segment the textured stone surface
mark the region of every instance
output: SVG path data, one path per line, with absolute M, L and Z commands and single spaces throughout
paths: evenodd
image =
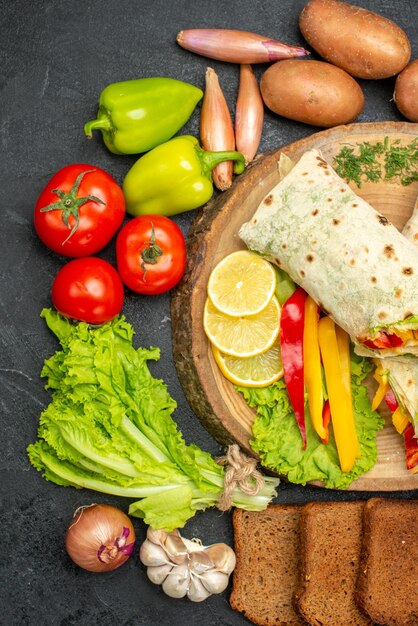
M 62 488 L 46 482 L 28 463 L 25 447 L 34 440 L 40 411 L 47 405 L 49 396 L 39 378 L 42 361 L 58 347 L 39 316 L 42 307 L 50 305 L 50 288 L 54 275 L 66 260 L 48 251 L 38 239 L 32 227 L 32 208 L 43 186 L 57 169 L 75 161 L 93 164 L 108 170 L 120 183 L 136 157 L 115 156 L 106 151 L 98 134 L 89 142 L 83 136 L 83 124 L 95 115 L 98 94 L 110 82 L 145 76 L 171 76 L 203 87 L 206 66 L 215 68 L 232 109 L 235 101 L 238 79 L 238 67 L 198 57 L 179 48 L 174 39 L 181 28 L 223 27 L 254 31 L 295 44 L 303 44 L 296 22 L 304 0 L 230 0 L 226 4 L 213 0 L 178 1 L 150 0 L 92 0 L 88 2 L 1 0 L 0 102 L 1 178 L 0 281 L 0 399 L 1 403 L 0 500 L 2 555 L 0 566 L 1 606 L 0 623 L 9 626 L 165 626 L 189 624 L 238 626 L 249 622 L 229 608 L 228 591 L 201 604 L 171 600 L 148 581 L 136 555 L 123 567 L 108 575 L 93 575 L 76 568 L 65 554 L 63 538 L 74 509 L 83 504 L 106 501 L 126 509 L 129 502 L 95 493 Z M 164 379 L 179 405 L 175 417 L 186 439 L 217 455 L 221 450 L 192 413 L 185 400 L 172 359 L 169 295 L 150 298 L 128 294 L 124 312 L 135 328 L 137 345 L 161 347 L 161 360 L 152 366 L 153 374 Z M 359 81 L 366 95 L 365 109 L 358 121 L 401 120 L 392 101 L 393 79 L 376 82 Z M 211 510 L 197 515 L 183 530 L 186 537 L 200 536 L 206 544 L 219 541 L 233 542 L 230 515 Z M 412 0 L 364 0 L 361 4 L 397 21 L 408 32 L 417 57 L 416 3 Z M 261 147 L 263 152 L 315 132 L 312 127 L 283 120 L 267 112 Z M 351 498 L 359 496 L 282 484 L 278 493 L 281 502 Z M 199 118 L 197 110 L 183 131 L 198 134 Z M 194 213 L 175 218 L 186 234 Z M 114 261 L 113 242 L 99 256 Z M 142 522 L 134 521 L 140 541 L 146 533 Z M 263 67 L 254 68 L 259 78 Z

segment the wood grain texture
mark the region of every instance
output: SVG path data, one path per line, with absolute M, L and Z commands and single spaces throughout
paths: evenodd
M 418 124 L 398 122 L 347 125 L 320 132 L 260 157 L 234 183 L 233 187 L 203 208 L 191 226 L 188 238 L 188 264 L 184 278 L 173 294 L 171 305 L 173 336 L 173 352 L 179 378 L 191 407 L 205 426 L 220 443 L 227 444 L 237 442 L 248 454 L 256 456 L 250 447 L 251 429 L 254 413 L 221 373 L 216 364 L 202 326 L 202 320 L 208 276 L 217 262 L 232 251 L 245 247 L 238 237 L 239 227 L 250 218 L 264 196 L 278 181 L 277 164 L 281 151 L 296 161 L 307 150 L 316 147 L 330 161 L 343 145 L 366 141 L 379 141 L 387 137 L 407 142 L 418 135 Z M 402 437 L 395 432 L 388 413 L 384 414 L 386 421 L 385 427 L 378 435 L 378 462 L 372 470 L 352 483 L 349 489 L 376 491 L 417 489 L 418 477 L 406 471 Z M 366 183 L 359 189 L 353 183 L 353 189 L 392 221 L 395 226 L 401 229 L 411 213 L 418 193 L 418 183 L 407 186 L 384 181 L 377 183 Z M 374 382 L 369 382 L 371 394 Z

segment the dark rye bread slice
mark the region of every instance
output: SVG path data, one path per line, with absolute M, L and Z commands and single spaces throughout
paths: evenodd
M 405 500 L 382 498 L 372 498 L 366 504 L 363 517 L 363 540 L 362 553 L 356 598 L 359 605 L 378 624 L 389 626 L 418 626 L 418 500 Z
M 292 604 L 292 596 L 297 582 L 299 551 L 299 522 L 301 507 L 297 505 L 274 505 L 269 506 L 264 512 L 249 512 L 237 509 L 233 512 L 234 544 L 237 560 L 237 564 L 233 574 L 233 584 L 230 602 L 232 608 L 242 613 L 250 620 L 260 626 L 301 626 L 306 624 L 295 611 Z
M 364 626 L 372 624 L 371 620 L 360 612 L 355 602 L 355 588 L 359 569 L 362 529 L 362 515 L 364 503 L 360 501 L 353 502 L 341 502 L 309 503 L 303 507 L 300 528 L 301 551 L 299 584 L 294 596 L 295 606 L 311 626 Z

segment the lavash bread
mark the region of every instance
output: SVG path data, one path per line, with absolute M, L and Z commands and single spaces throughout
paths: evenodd
M 371 498 L 365 506 L 363 520 L 363 534 L 362 553 L 356 598 L 359 605 L 371 618 L 377 624 L 388 626 L 418 626 L 418 500 L 396 500 L 380 498 Z
M 418 435 L 418 358 L 386 358 L 384 361 L 384 366 L 387 371 L 390 385 L 394 392 L 399 404 L 408 411 L 412 419 L 415 433 Z M 402 230 L 402 234 L 414 244 L 418 249 L 418 197 L 417 199 L 412 214 Z
M 418 315 L 418 249 L 412 241 L 406 239 L 392 224 L 352 190 L 336 173 L 317 150 L 306 151 L 293 168 L 264 198 L 250 220 L 241 226 L 239 236 L 249 249 L 256 251 L 288 273 L 318 304 L 341 327 L 352 337 L 357 354 L 379 357 L 403 354 L 418 354 L 418 344 L 412 339 L 401 346 L 376 350 L 366 347 L 363 342 L 374 337 L 380 328 L 391 333 L 391 328 L 414 329 L 418 324 L 412 319 Z
M 304 506 L 301 513 L 300 528 L 301 549 L 299 583 L 294 597 L 295 605 L 310 626 L 368 626 L 374 623 L 358 609 L 354 598 L 359 566 L 361 545 L 363 501 L 348 502 L 310 503 Z
M 233 574 L 233 584 L 230 600 L 231 607 L 242 613 L 250 620 L 260 626 L 302 626 L 306 624 L 293 608 L 292 597 L 297 583 L 299 551 L 299 522 L 301 506 L 295 505 L 273 505 L 269 506 L 267 510 L 259 512 L 250 512 L 237 509 L 233 512 L 234 546 L 237 558 L 237 564 Z

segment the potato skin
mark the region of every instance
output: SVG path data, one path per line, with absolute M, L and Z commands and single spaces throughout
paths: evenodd
M 408 64 L 411 54 L 411 47 L 407 36 L 403 30 L 389 19 L 365 9 L 336 0 L 309 0 L 301 12 L 299 19 L 299 27 L 305 39 L 323 58 L 346 71 L 353 76 L 368 79 L 381 79 L 396 75 Z
M 396 80 L 394 93 L 393 95 L 395 103 L 400 112 L 408 119 L 413 122 L 418 122 L 418 58 L 409 64 L 398 76 Z
M 290 59 L 277 62 L 269 67 L 262 76 L 260 83 L 261 93 L 266 106 L 274 112 L 284 117 L 316 126 L 325 127 L 330 127 L 351 122 L 360 114 L 364 105 L 364 95 L 359 85 L 349 74 L 333 65 L 322 61 Z

